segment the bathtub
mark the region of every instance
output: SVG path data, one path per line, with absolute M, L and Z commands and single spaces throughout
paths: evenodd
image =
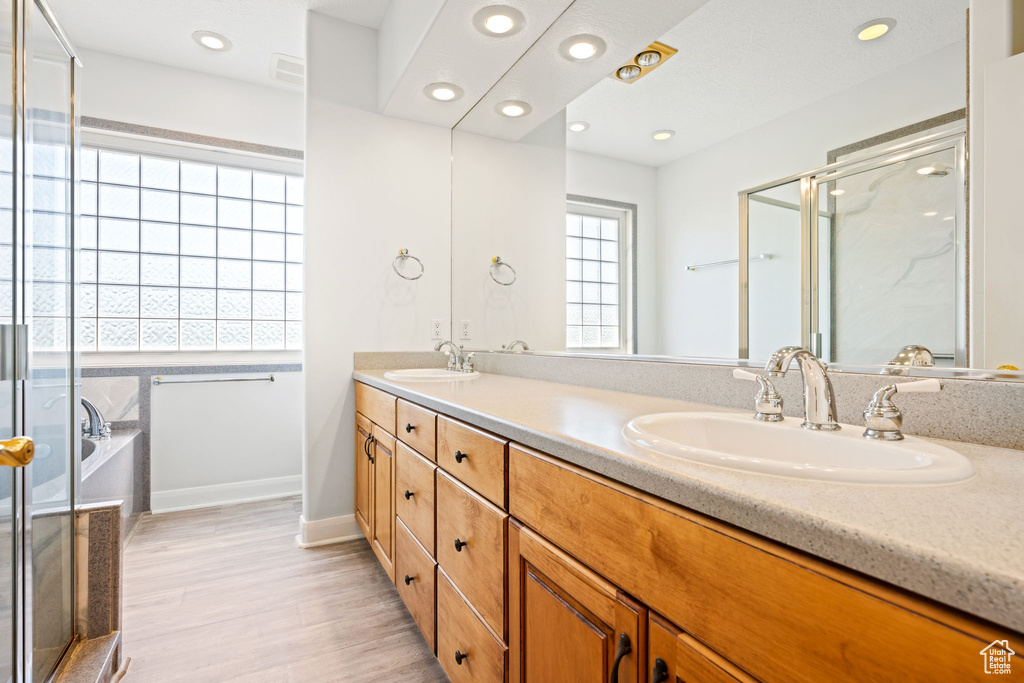
M 121 530 L 122 544 L 141 514 L 141 510 L 134 509 L 134 497 L 135 464 L 141 431 L 137 429 L 113 431 L 110 438 L 101 440 L 82 439 L 82 451 L 80 500 L 82 504 L 116 501 L 122 501 L 122 521 Z

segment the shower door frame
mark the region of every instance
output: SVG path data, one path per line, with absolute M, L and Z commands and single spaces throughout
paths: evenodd
M 798 181 L 800 185 L 801 296 L 800 306 L 801 328 L 799 344 L 821 357 L 832 362 L 843 362 L 831 358 L 831 349 L 822 349 L 819 291 L 820 283 L 819 186 L 847 177 L 945 150 L 954 150 L 955 202 L 955 334 L 954 367 L 967 367 L 970 347 L 968 255 L 969 249 L 966 197 L 966 124 L 954 128 L 915 137 L 879 150 L 757 186 L 739 191 L 739 283 L 738 358 L 749 359 L 749 208 L 751 195 Z M 834 341 L 834 330 L 830 327 L 830 338 Z M 829 268 L 830 277 L 834 277 L 834 268 Z

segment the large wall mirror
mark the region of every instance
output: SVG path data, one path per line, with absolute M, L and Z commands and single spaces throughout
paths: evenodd
M 972 33 L 1005 41 L 1012 56 L 1013 2 L 973 9 L 970 0 L 881 0 L 853 3 L 701 1 L 620 3 L 576 0 L 453 130 L 452 337 L 469 349 L 498 351 L 520 340 L 532 351 L 758 361 L 783 345 L 801 344 L 841 368 L 917 372 L 920 367 L 987 369 L 987 377 L 1024 378 L 1024 311 L 1019 302 L 1008 307 L 1007 290 L 1022 291 L 1019 257 L 1024 255 L 1024 238 L 1013 227 L 1008 201 L 995 195 L 1024 144 L 1010 122 L 1024 83 L 1024 55 L 968 69 L 968 14 Z M 591 41 L 594 53 L 578 59 L 571 50 L 579 42 Z M 986 194 L 977 193 L 984 173 Z

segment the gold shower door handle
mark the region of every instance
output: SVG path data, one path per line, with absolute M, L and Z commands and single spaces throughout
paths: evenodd
M 28 465 L 33 460 L 34 450 L 34 441 L 29 437 L 17 437 L 9 440 L 0 441 L 0 466 L 21 467 Z

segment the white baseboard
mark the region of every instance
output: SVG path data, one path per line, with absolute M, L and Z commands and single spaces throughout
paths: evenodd
M 301 548 L 309 548 L 363 538 L 363 534 L 353 514 L 318 520 L 308 521 L 300 515 L 300 532 L 296 537 L 297 545 Z
M 302 490 L 302 475 L 295 475 L 284 477 L 231 483 L 165 491 L 153 491 L 151 495 L 151 507 L 153 514 L 230 504 L 266 500 L 301 494 Z

